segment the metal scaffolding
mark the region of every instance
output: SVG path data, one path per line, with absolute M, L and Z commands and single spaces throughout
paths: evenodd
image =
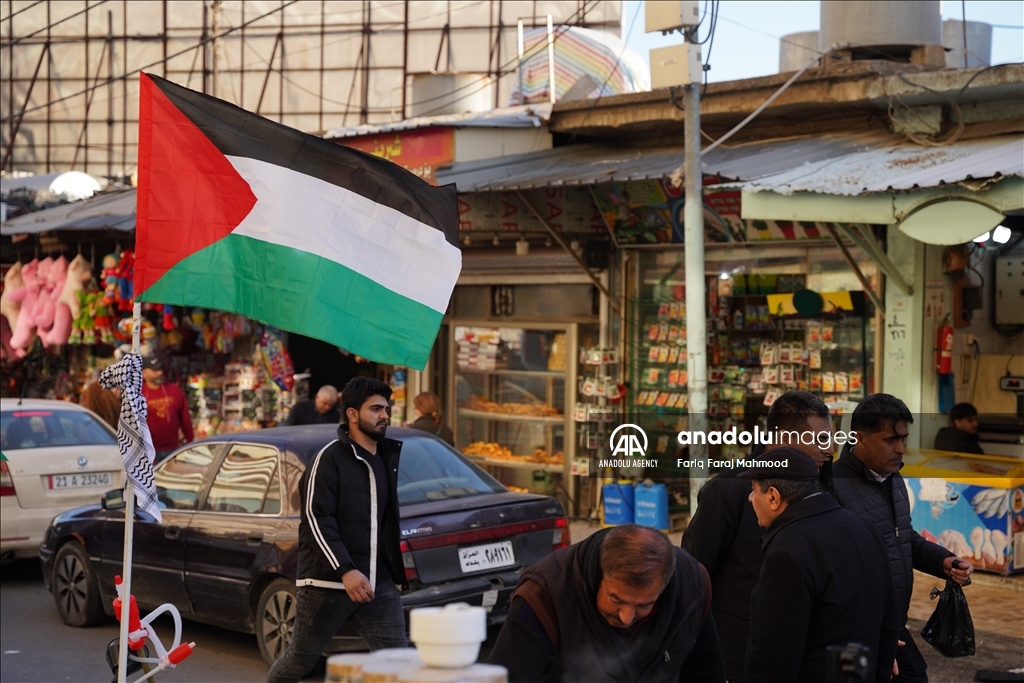
M 494 106 L 506 105 L 517 78 L 517 25 L 546 26 L 549 13 L 556 25 L 574 25 L 621 34 L 621 2 L 601 0 L 474 0 L 437 2 L 292 0 L 189 0 L 134 2 L 123 0 L 0 0 L 0 139 L 3 149 L 3 169 L 44 173 L 74 169 L 109 178 L 123 178 L 134 172 L 137 152 L 138 71 L 143 69 L 307 132 L 318 133 L 337 126 L 395 121 L 411 116 L 446 112 L 451 96 L 413 97 L 413 81 L 417 74 L 444 73 L 472 74 L 484 77 L 459 88 L 492 88 Z

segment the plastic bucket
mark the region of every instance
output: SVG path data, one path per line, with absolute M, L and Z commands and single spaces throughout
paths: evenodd
M 629 482 L 607 483 L 603 488 L 604 517 L 602 522 L 606 526 L 612 526 L 633 523 L 634 519 L 634 486 Z
M 667 487 L 663 484 L 639 484 L 635 490 L 635 524 L 656 528 L 668 533 L 669 527 L 669 505 Z

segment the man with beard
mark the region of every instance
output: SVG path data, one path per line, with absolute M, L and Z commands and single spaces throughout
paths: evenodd
M 300 482 L 301 512 L 295 626 L 288 648 L 269 671 L 267 683 L 297 682 L 310 672 L 341 625 L 350 619 L 371 649 L 407 647 L 404 614 L 396 583 L 406 584 L 400 549 L 397 483 L 401 443 L 384 437 L 389 421 L 390 386 L 373 378 L 356 377 L 344 387 L 341 398 L 344 420 L 338 430 L 339 438 L 325 446 L 309 463 Z
M 760 541 L 763 531 L 749 502 L 750 484 L 739 477 L 744 469 L 722 471 L 707 482 L 698 493 L 698 507 L 681 541 L 681 546 L 703 565 L 710 574 L 713 587 L 712 612 L 722 645 L 728 682 L 735 683 L 743 682 L 750 618 L 750 596 L 760 574 L 764 553 Z M 829 409 L 819 398 L 809 392 L 793 390 L 783 393 L 772 405 L 767 417 L 767 431 L 772 434 L 772 443 L 752 452 L 752 458 L 791 445 L 809 456 L 818 467 L 821 490 L 832 493 L 832 435 Z

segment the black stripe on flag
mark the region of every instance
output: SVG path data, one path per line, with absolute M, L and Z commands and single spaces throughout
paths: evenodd
M 459 248 L 458 234 L 459 222 L 456 188 L 454 184 L 438 187 L 432 186 L 395 163 L 305 133 L 249 112 L 222 100 L 188 89 L 152 74 L 147 74 L 173 104 L 203 132 L 223 154 L 254 159 L 290 169 L 356 193 L 379 204 L 389 207 L 442 232 L 450 244 Z

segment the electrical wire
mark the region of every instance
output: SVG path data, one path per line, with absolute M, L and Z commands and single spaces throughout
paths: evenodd
M 643 7 L 642 3 L 638 3 L 630 24 L 626 37 L 623 42 L 623 46 L 612 68 L 599 88 L 597 97 L 571 135 L 567 144 L 572 144 L 575 140 L 579 132 L 591 114 L 596 108 L 603 97 L 604 89 L 612 77 L 618 70 L 619 65 L 627 47 L 629 38 L 630 38 L 641 8 Z M 550 87 L 554 88 L 553 82 Z
M 298 2 L 298 0 L 286 0 L 279 6 L 261 15 L 223 33 L 205 38 L 198 43 L 154 62 L 116 77 L 112 80 L 125 80 L 132 76 L 201 47 L 217 38 L 228 34 L 262 20 Z M 93 85 L 76 92 L 56 99 L 35 107 L 25 109 L 19 114 L 11 114 L 0 119 L 0 123 L 6 122 L 19 115 L 23 116 L 29 113 L 47 108 L 52 105 L 83 95 L 108 84 L 108 82 Z M 108 0 L 100 0 L 105 3 Z
M 87 12 L 108 2 L 110 0 L 99 0 L 95 5 L 87 5 L 85 9 L 79 11 L 55 22 L 47 25 L 29 34 L 22 36 L 11 42 L 7 43 L 0 43 L 0 48 L 5 48 L 12 47 L 37 34 L 48 30 L 69 20 Z
M 0 23 L 1 23 L 10 19 L 42 3 L 45 0 L 38 0 L 27 6 L 20 9 L 5 17 L 0 18 Z
M 271 71 L 278 73 L 280 77 L 294 87 L 313 96 L 319 97 L 328 102 L 345 107 L 344 111 L 334 113 L 345 114 L 362 111 L 362 107 L 353 107 L 347 102 L 341 102 L 314 92 L 297 83 L 286 75 L 280 68 L 275 68 L 264 58 L 243 38 L 243 42 L 257 58 L 269 67 Z M 467 83 L 443 94 L 410 103 L 410 107 L 440 100 L 450 100 L 453 95 L 468 88 L 477 88 L 461 97 L 467 97 L 483 90 L 490 86 L 489 82 L 481 83 Z M 588 9 L 587 2 L 553 30 L 553 42 L 555 42 L 571 28 L 570 22 L 597 4 L 597 0 L 587 0 L 592 4 Z M 524 61 L 546 51 L 547 47 L 546 41 L 541 41 L 524 52 Z M 503 69 L 519 61 L 518 55 L 498 67 L 497 74 L 499 79 L 503 73 L 511 73 Z M 428 116 L 447 106 L 447 102 L 441 106 L 423 113 L 421 116 Z M 392 110 L 389 108 L 371 108 L 367 110 L 376 113 L 384 113 Z M 400 22 L 389 26 L 401 26 Z

